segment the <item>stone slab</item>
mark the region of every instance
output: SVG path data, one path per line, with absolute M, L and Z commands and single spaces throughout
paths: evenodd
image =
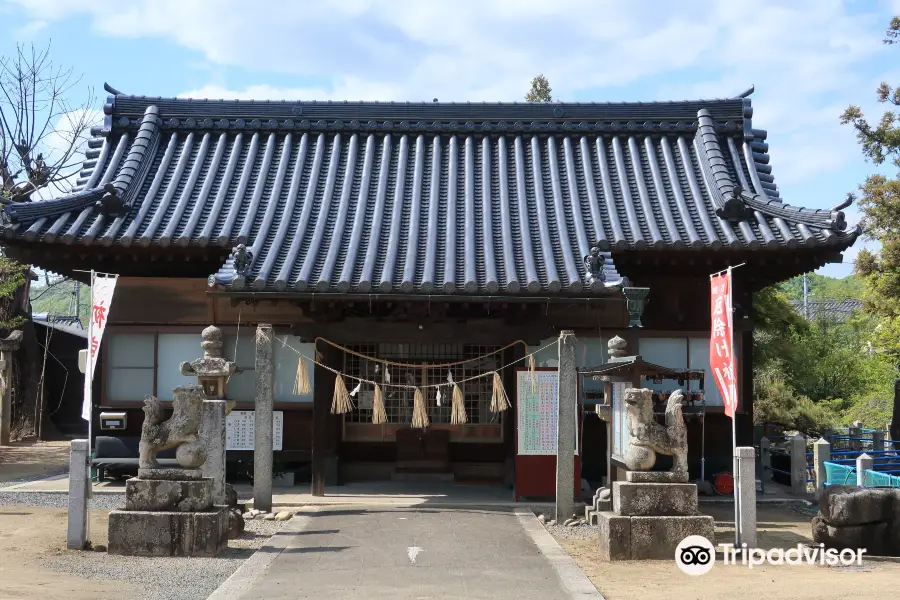
M 157 468 L 152 468 L 148 469 L 140 468 L 138 471 L 138 478 L 148 480 L 161 480 L 180 481 L 201 480 L 203 477 L 200 469 Z
M 651 472 L 639 471 L 627 471 L 625 481 L 633 483 L 688 483 L 688 474 L 684 474 L 666 471 Z
M 168 480 L 148 480 L 137 478 L 132 478 L 126 481 L 126 497 L 125 510 L 134 511 L 206 512 L 211 510 L 213 505 L 212 491 L 213 487 L 213 479 L 205 478 L 201 480 L 176 481 Z
M 593 514 L 598 526 L 598 540 L 600 559 L 608 561 L 629 560 L 631 556 L 631 517 L 616 515 L 610 512 L 602 511 Z
M 211 512 L 163 512 L 114 510 L 109 513 L 108 554 L 138 556 L 215 556 L 226 547 L 229 527 L 229 509 L 223 507 Z
M 828 548 L 833 548 L 838 550 L 866 548 L 868 554 L 882 556 L 893 555 L 895 550 L 891 538 L 892 523 L 887 522 L 871 523 L 859 525 L 838 526 L 830 525 L 820 514 L 812 518 L 811 525 L 813 542 L 823 544 Z M 896 550 L 900 551 L 900 545 Z
M 615 514 L 625 516 L 692 516 L 698 514 L 698 493 L 696 484 L 680 483 L 633 483 L 617 481 L 612 484 L 612 507 Z
M 894 518 L 894 514 L 900 511 L 900 489 L 890 488 L 860 488 L 856 486 L 842 485 L 826 486 L 820 500 L 820 514 L 830 526 L 851 526 L 888 521 Z
M 692 535 L 698 535 L 706 538 L 715 545 L 714 528 L 714 520 L 712 516 L 698 515 L 694 516 L 638 516 L 630 517 L 631 523 L 630 538 L 631 542 L 631 560 L 657 559 L 662 560 L 674 560 L 675 551 L 679 543 L 686 537 Z

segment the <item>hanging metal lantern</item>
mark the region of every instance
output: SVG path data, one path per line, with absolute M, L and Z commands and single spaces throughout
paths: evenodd
M 649 292 L 649 288 L 629 287 L 623 287 L 623 293 L 626 298 L 626 306 L 630 319 L 627 327 L 643 327 L 641 319 Z

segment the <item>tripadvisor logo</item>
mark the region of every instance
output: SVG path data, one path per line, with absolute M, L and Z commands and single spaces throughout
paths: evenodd
M 810 546 L 799 544 L 794 548 L 785 549 L 777 548 L 766 550 L 755 548 L 747 548 L 745 544 L 738 548 L 731 544 L 719 544 L 719 550 L 722 554 L 722 562 L 726 565 L 744 565 L 751 569 L 761 565 L 813 565 L 842 566 L 861 565 L 866 549 L 825 549 L 824 545 Z M 686 574 L 694 576 L 705 574 L 711 570 L 716 561 L 716 550 L 712 543 L 704 537 L 695 535 L 684 538 L 677 547 L 675 553 L 675 562 L 679 569 Z

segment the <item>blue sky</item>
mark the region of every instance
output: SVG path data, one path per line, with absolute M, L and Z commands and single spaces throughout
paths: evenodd
M 851 129 L 838 123 L 839 113 L 850 103 L 860 104 L 867 116 L 880 116 L 884 108 L 874 101 L 874 87 L 883 80 L 900 84 L 900 48 L 880 43 L 891 15 L 900 14 L 900 0 L 730 0 L 724 1 L 484 0 L 254 0 L 0 0 L 0 54 L 9 55 L 18 43 L 52 44 L 52 58 L 83 73 L 82 85 L 71 92 L 76 105 L 92 86 L 101 107 L 104 81 L 127 93 L 144 95 L 274 99 L 520 101 L 535 73 L 549 77 L 556 99 L 576 101 L 664 100 L 734 96 L 753 84 L 754 126 L 768 130 L 773 172 L 785 202 L 823 209 L 837 204 L 875 169 L 863 161 Z M 828 266 L 820 272 L 835 276 L 849 275 L 859 243 L 846 255 L 844 264 Z M 858 214 L 851 208 L 847 215 L 854 222 Z

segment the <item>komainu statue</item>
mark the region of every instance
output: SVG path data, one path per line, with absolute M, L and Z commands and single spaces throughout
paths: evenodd
M 650 471 L 656 462 L 656 453 L 673 456 L 673 466 L 671 471 L 686 479 L 688 473 L 687 454 L 687 434 L 682 412 L 683 394 L 681 390 L 677 390 L 669 396 L 665 412 L 665 426 L 657 423 L 653 415 L 652 392 L 648 389 L 629 388 L 625 392 L 624 399 L 627 405 L 627 421 L 631 438 L 624 457 L 627 467 L 634 471 Z
M 139 469 L 157 469 L 156 452 L 176 447 L 176 458 L 180 466 L 187 469 L 199 468 L 206 461 L 206 451 L 205 444 L 198 436 L 201 419 L 201 413 L 204 396 L 203 387 L 192 384 L 174 388 L 173 414 L 169 419 L 164 421 L 164 407 L 159 399 L 151 395 L 145 397 L 143 410 L 145 414 L 139 447 Z

